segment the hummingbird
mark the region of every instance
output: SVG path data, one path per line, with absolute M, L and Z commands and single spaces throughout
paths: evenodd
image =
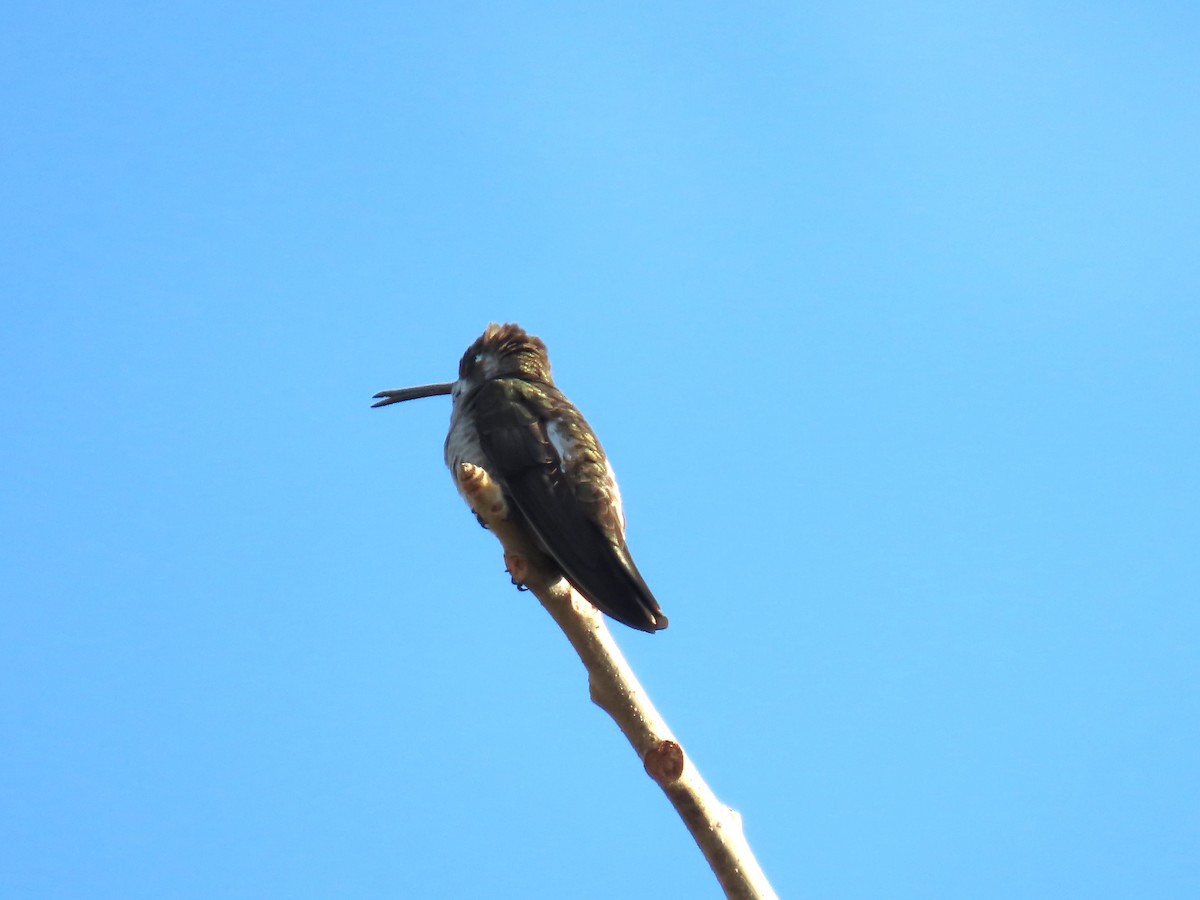
M 463 462 L 480 467 L 501 488 L 508 509 L 581 596 L 606 615 L 632 628 L 651 633 L 666 628 L 668 621 L 632 559 L 625 540 L 625 520 L 616 480 L 600 443 L 584 417 L 553 382 L 545 343 L 514 324 L 491 324 L 462 356 L 456 381 L 385 391 L 375 394 L 373 408 L 423 397 L 451 394 L 452 402 L 450 429 L 444 445 L 444 459 L 453 474 Z

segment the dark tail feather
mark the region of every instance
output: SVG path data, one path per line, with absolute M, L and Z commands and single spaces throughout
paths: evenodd
M 577 591 L 602 612 L 619 622 L 635 629 L 650 633 L 667 628 L 668 621 L 634 563 L 623 541 L 615 543 L 585 511 L 571 493 L 565 480 L 550 478 L 544 469 L 530 467 L 507 480 L 506 490 L 529 527 Z
M 638 571 L 627 550 L 622 547 L 614 556 L 611 564 L 591 568 L 586 577 L 577 579 L 571 571 L 566 572 L 567 578 L 581 595 L 602 612 L 615 620 L 640 631 L 651 633 L 667 628 L 669 621 Z

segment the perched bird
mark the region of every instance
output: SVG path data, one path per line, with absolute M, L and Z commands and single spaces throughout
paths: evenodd
M 628 626 L 650 633 L 667 627 L 668 621 L 635 565 L 625 542 L 623 513 L 617 484 L 599 441 L 580 412 L 553 383 L 545 344 L 515 324 L 490 325 L 461 357 L 457 381 L 379 392 L 374 408 L 426 396 L 452 394 L 453 410 L 443 456 L 453 474 L 463 462 L 481 467 L 503 492 L 511 517 L 518 519 L 542 549 L 577 591 L 603 613 Z

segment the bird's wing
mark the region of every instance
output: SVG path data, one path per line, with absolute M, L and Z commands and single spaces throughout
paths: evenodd
M 667 626 L 667 619 L 634 564 L 625 543 L 619 504 L 601 451 L 577 410 L 555 389 L 549 388 L 556 415 L 550 420 L 538 412 L 545 407 L 545 393 L 537 404 L 531 402 L 532 392 L 548 390 L 516 379 L 500 379 L 483 384 L 473 405 L 482 450 L 495 471 L 490 473 L 501 485 L 531 529 L 577 590 L 598 609 L 628 626 L 651 633 Z M 574 416 L 586 438 L 565 461 L 563 436 L 555 432 L 572 425 Z M 591 467 L 584 479 L 566 477 L 565 465 Z M 577 437 L 581 429 L 571 428 Z

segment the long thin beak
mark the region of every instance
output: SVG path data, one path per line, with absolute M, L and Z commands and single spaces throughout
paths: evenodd
M 451 394 L 456 382 L 447 382 L 399 389 L 382 391 L 373 396 L 379 401 L 372 404 L 372 408 L 381 407 L 395 403 L 430 396 Z

